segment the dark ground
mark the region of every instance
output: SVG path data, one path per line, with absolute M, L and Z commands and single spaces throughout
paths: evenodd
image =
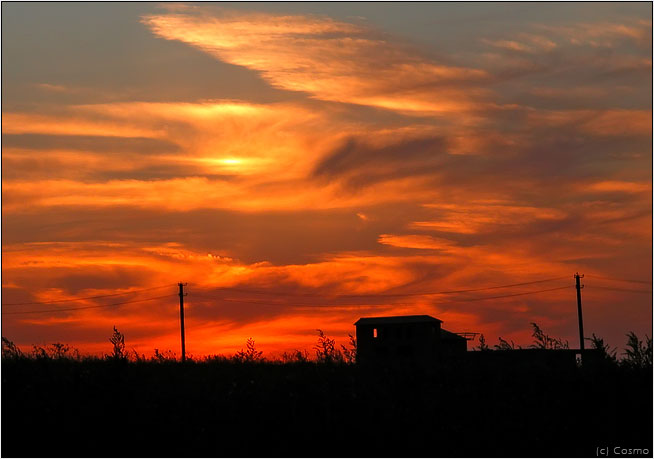
M 334 365 L 310 363 L 240 363 L 228 361 L 186 362 L 143 362 L 23 358 L 2 360 L 2 457 L 486 457 L 597 457 L 598 448 L 624 448 L 646 448 L 652 457 L 652 371 L 618 367 L 578 368 L 554 371 L 542 368 L 523 369 L 473 365 L 427 370 L 365 370 L 354 365 Z

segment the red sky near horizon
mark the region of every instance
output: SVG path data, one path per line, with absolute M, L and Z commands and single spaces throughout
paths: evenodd
M 652 5 L 647 3 L 311 3 L 125 3 L 2 3 L 2 334 L 28 352 L 33 344 L 66 343 L 86 354 L 109 353 L 113 325 L 125 334 L 127 348 L 150 356 L 155 349 L 179 352 L 178 282 L 186 282 L 186 353 L 197 356 L 235 353 L 251 337 L 268 358 L 297 349 L 313 353 L 318 328 L 345 345 L 358 317 L 425 314 L 440 318 L 446 330 L 483 333 L 491 346 L 501 338 L 526 346 L 532 342 L 530 322 L 578 347 L 574 272 L 583 273 L 584 330 L 622 349 L 629 331 L 652 336 Z

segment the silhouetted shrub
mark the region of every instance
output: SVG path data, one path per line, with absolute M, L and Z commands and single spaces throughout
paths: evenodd
M 234 355 L 234 360 L 238 362 L 246 362 L 251 363 L 261 361 L 262 359 L 263 352 L 256 349 L 255 342 L 253 338 L 248 338 L 246 342 L 246 349 L 244 350 L 242 349 Z
M 635 368 L 652 368 L 652 339 L 646 336 L 645 345 L 637 336 L 634 332 L 629 332 L 627 335 L 627 346 L 624 353 L 626 357 L 621 362 L 624 366 Z
M 163 352 L 163 353 L 158 350 L 160 349 L 155 348 L 153 357 L 149 360 L 156 362 L 161 363 L 165 362 L 176 361 L 176 354 L 171 350 L 167 350 Z
M 592 349 L 599 351 L 598 359 L 602 362 L 610 364 L 617 364 L 617 349 L 611 349 L 607 342 L 606 344 L 603 339 L 597 336 L 593 333 L 591 338 L 584 338 L 591 342 Z
M 490 350 L 489 346 L 486 343 L 486 342 L 485 338 L 483 334 L 480 334 L 479 339 L 479 345 L 477 349 L 476 350 L 482 351 L 486 351 Z
M 350 344 L 349 348 L 344 345 L 341 345 L 343 359 L 345 363 L 352 364 L 356 363 L 357 348 L 357 344 L 356 339 L 352 334 L 348 334 L 349 340 L 349 344 Z
M 309 361 L 309 356 L 306 350 L 302 351 L 296 350 L 292 352 L 284 352 L 281 356 L 281 363 L 305 363 Z
M 568 341 L 564 342 L 560 339 L 551 337 L 544 332 L 536 323 L 532 322 L 531 325 L 533 327 L 533 331 L 532 335 L 534 338 L 534 343 L 529 347 L 537 349 L 569 349 Z
M 113 333 L 110 339 L 113 347 L 112 352 L 108 357 L 117 360 L 126 360 L 128 356 L 125 350 L 125 339 L 124 335 L 117 330 L 115 326 L 113 328 Z
M 4 337 L 2 337 L 2 358 L 9 358 L 14 359 L 22 357 L 23 355 L 19 348 L 11 341 Z
M 147 361 L 147 360 L 144 354 L 140 354 L 134 349 L 132 349 L 131 353 L 127 353 L 127 358 L 135 362 L 142 362 Z
M 80 356 L 79 352 L 76 348 L 71 348 L 67 345 L 62 343 L 57 342 L 46 346 L 33 345 L 33 349 L 31 355 L 33 358 L 40 359 L 72 359 L 79 360 Z
M 512 339 L 510 343 L 502 338 L 503 337 L 499 337 L 499 344 L 498 344 L 494 346 L 496 350 L 511 350 L 520 349 L 520 346 L 516 346 Z
M 322 330 L 318 329 L 319 337 L 317 346 L 315 346 L 317 361 L 320 363 L 332 364 L 330 363 L 341 363 L 345 361 L 343 355 L 335 346 L 335 340 L 328 338 Z

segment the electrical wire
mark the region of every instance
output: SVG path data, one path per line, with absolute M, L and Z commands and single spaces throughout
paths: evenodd
M 607 280 L 623 282 L 634 283 L 649 285 L 653 285 L 651 281 L 638 280 L 630 279 L 624 279 L 601 276 L 592 274 L 587 276 L 590 278 L 594 278 Z
M 451 300 L 443 302 L 434 302 L 433 304 L 461 303 L 488 300 L 528 295 L 566 289 L 575 287 L 571 285 L 533 291 L 505 295 L 501 295 L 486 297 L 473 298 L 457 300 Z M 299 307 L 306 306 L 306 304 L 294 304 L 275 302 L 252 300 L 246 300 L 227 298 L 221 298 L 203 295 L 194 294 L 190 294 L 190 298 L 198 297 L 204 299 L 208 299 L 233 303 L 252 304 L 262 304 L 270 306 L 282 306 Z M 374 304 L 366 303 L 350 303 L 346 306 L 374 306 Z M 323 306 L 333 306 L 328 304 Z M 343 305 L 333 305 L 336 306 L 345 306 Z
M 470 289 L 454 290 L 431 292 L 394 293 L 347 294 L 330 295 L 315 293 L 289 293 L 249 289 L 242 289 L 234 287 L 219 287 L 218 290 L 228 290 L 243 293 L 267 295 L 306 297 L 314 297 L 349 298 L 372 297 L 392 297 L 419 296 L 464 293 L 489 290 L 536 284 L 565 279 L 567 279 L 569 276 L 558 277 L 534 281 L 496 286 L 483 287 Z
M 535 281 L 513 284 L 499 286 L 495 286 L 479 288 L 462 290 L 445 291 L 441 292 L 429 293 L 432 294 L 446 294 L 461 293 L 481 291 L 511 287 L 529 285 L 565 279 L 569 276 L 562 276 L 564 277 L 553 278 Z M 553 289 L 543 290 L 544 291 L 549 291 Z
M 492 299 L 496 299 L 512 297 L 521 296 L 552 291 L 561 290 L 575 287 L 571 285 L 567 285 L 569 286 L 564 286 L 547 289 L 540 290 L 528 292 L 504 295 L 489 297 L 478 298 L 461 300 L 459 301 L 451 301 L 454 302 L 465 302 L 480 301 Z
M 112 294 L 102 295 L 87 297 L 80 297 L 57 300 L 38 302 L 9 303 L 2 303 L 3 306 L 35 305 L 40 304 L 49 304 L 65 302 L 72 302 L 84 300 L 103 298 L 107 297 L 111 297 L 154 290 L 172 286 L 171 284 L 161 286 L 129 291 L 130 292 L 124 292 Z
M 423 293 L 350 295 L 319 296 L 324 299 L 335 298 L 364 298 L 387 297 L 418 296 L 425 296 L 439 294 L 445 294 L 464 293 L 534 284 L 564 279 L 569 276 L 547 279 L 522 283 L 479 288 Z M 161 296 L 144 299 L 127 301 L 108 304 L 82 307 L 62 308 L 46 310 L 20 311 L 2 312 L 3 315 L 28 314 L 69 311 L 107 307 L 148 301 L 170 297 L 178 294 L 170 294 Z M 571 288 L 575 286 L 568 285 L 533 291 L 484 297 L 460 299 L 454 299 L 442 302 L 435 302 L 432 304 L 464 303 L 523 296 Z M 211 296 L 191 292 L 190 299 L 196 298 L 243 304 L 262 304 L 270 306 L 302 307 L 307 304 L 291 304 L 287 303 L 256 300 L 237 299 Z M 55 300 L 50 302 L 16 303 L 2 304 L 7 305 L 48 304 L 67 301 L 75 301 L 108 297 L 157 289 L 171 286 L 166 284 L 165 286 L 155 287 L 117 294 L 61 300 Z M 602 286 L 589 286 L 593 288 L 638 293 L 652 293 L 652 290 L 641 290 Z M 254 294 L 263 294 L 267 292 L 232 288 L 227 287 L 223 290 L 231 290 Z M 366 303 L 350 303 L 345 306 L 374 306 L 374 304 Z M 288 296 L 306 296 L 317 297 L 320 295 L 314 294 L 295 295 L 289 294 Z M 278 292 L 270 292 L 274 295 L 284 295 Z M 326 304 L 322 306 L 344 306 Z
M 82 307 L 64 308 L 45 310 L 20 311 L 2 312 L 2 315 L 29 314 L 70 311 L 87 309 L 91 309 L 114 306 L 148 301 L 165 298 L 173 296 L 177 296 L 177 294 L 169 294 L 167 295 L 143 299 L 127 301 L 115 303 L 100 305 Z
M 652 290 L 643 290 L 631 289 L 615 287 L 599 286 L 593 285 L 588 286 L 594 289 L 599 289 L 616 291 L 620 291 L 636 293 L 647 293 L 652 294 Z

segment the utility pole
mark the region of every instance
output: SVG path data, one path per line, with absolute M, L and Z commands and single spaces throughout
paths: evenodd
M 178 284 L 179 288 L 179 292 L 180 316 L 181 338 L 181 358 L 182 362 L 185 362 L 185 341 L 184 318 L 184 303 L 183 299 L 185 295 L 183 290 L 185 283 L 180 282 Z
M 581 293 L 581 289 L 584 286 L 580 284 L 580 278 L 585 277 L 582 275 L 580 276 L 578 272 L 574 275 L 576 283 L 577 300 L 578 312 L 579 332 L 580 340 L 580 350 L 583 354 L 584 348 L 584 342 L 583 321 L 582 310 Z

